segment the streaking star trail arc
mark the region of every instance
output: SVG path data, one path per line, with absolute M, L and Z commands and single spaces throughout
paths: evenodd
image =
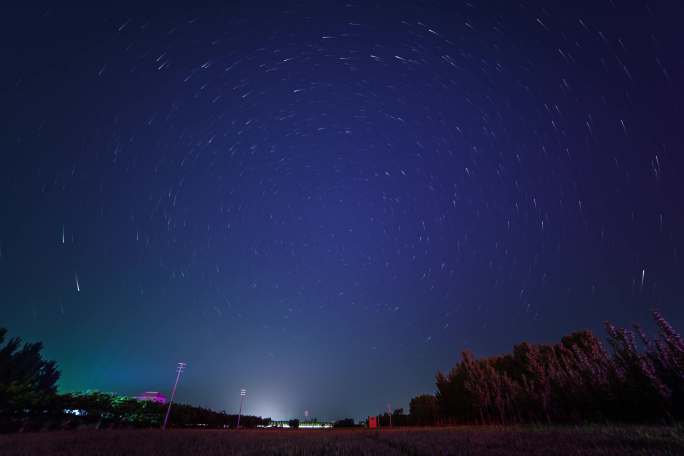
M 168 365 L 188 361 L 177 401 L 237 412 L 239 388 L 249 388 L 249 412 L 288 419 L 310 408 L 320 418 L 359 417 L 384 410 L 387 402 L 407 410 L 409 397 L 434 391 L 434 371 L 449 369 L 466 348 L 479 357 L 508 352 L 517 341 L 549 342 L 583 327 L 602 335 L 602 322 L 649 324 L 649 309 L 658 308 L 675 327 L 684 327 L 682 261 L 684 246 L 682 107 L 684 103 L 683 6 L 680 1 L 582 1 L 562 5 L 536 0 L 525 2 L 402 2 L 351 3 L 238 1 L 213 9 L 115 5 L 83 8 L 8 6 L 2 30 L 0 209 L 0 298 L 5 326 L 26 340 L 43 340 L 47 356 L 62 365 L 61 391 L 101 390 L 130 394 L 168 389 Z

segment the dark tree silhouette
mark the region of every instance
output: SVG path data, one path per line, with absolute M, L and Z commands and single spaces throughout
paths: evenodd
M 53 406 L 56 398 L 56 384 L 60 375 L 54 361 L 47 361 L 42 358 L 41 352 L 43 347 L 41 342 L 31 343 L 23 343 L 17 336 L 6 341 L 7 332 L 6 328 L 0 328 L 0 426 L 4 427 L 21 422 L 30 416 L 47 414 Z
M 436 396 L 425 394 L 413 398 L 409 405 L 410 415 L 414 423 L 418 425 L 433 425 L 438 416 L 438 406 Z
M 438 372 L 436 378 L 436 405 L 440 420 L 449 422 L 488 423 L 616 421 L 669 422 L 684 418 L 684 342 L 680 336 L 658 312 L 652 314 L 660 333 L 652 341 L 638 326 L 632 331 L 606 323 L 610 352 L 604 348 L 599 339 L 588 331 L 576 332 L 562 338 L 559 344 L 530 344 L 526 342 L 514 346 L 511 354 L 479 359 L 467 351 L 463 353 L 461 361 L 446 374 Z M 634 332 L 639 335 L 640 345 Z
M 356 425 L 354 419 L 350 418 L 346 418 L 336 421 L 335 420 L 334 427 L 337 428 L 344 428 L 355 427 Z

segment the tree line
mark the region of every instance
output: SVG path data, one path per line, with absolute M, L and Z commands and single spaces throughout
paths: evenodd
M 652 312 L 658 333 L 651 338 L 637 325 L 632 330 L 605 323 L 609 349 L 590 331 L 573 332 L 554 344 L 532 344 L 525 342 L 515 345 L 511 353 L 478 359 L 469 351 L 463 352 L 461 359 L 448 373 L 436 373 L 436 394 L 424 394 L 411 399 L 408 415 L 401 409 L 378 416 L 380 426 L 436 425 L 461 423 L 484 424 L 613 422 L 670 423 L 684 418 L 684 340 L 658 312 Z M 16 337 L 6 341 L 7 330 L 0 328 L 0 431 L 70 428 L 84 426 L 109 427 L 159 427 L 166 409 L 163 404 L 100 393 L 58 395 L 56 385 L 60 375 L 55 363 L 41 358 L 42 343 L 24 343 Z M 170 426 L 222 428 L 237 426 L 237 416 L 184 404 L 174 404 L 170 420 Z M 244 415 L 240 422 L 242 428 L 268 424 L 271 419 Z M 336 428 L 353 425 L 353 419 L 337 421 Z
M 576 332 L 564 337 L 557 344 L 532 344 L 524 342 L 514 346 L 510 354 L 477 359 L 470 351 L 463 352 L 461 359 L 448 373 L 436 373 L 436 394 L 418 396 L 411 401 L 410 415 L 413 424 L 469 423 L 478 424 L 622 422 L 670 423 L 684 418 L 684 340 L 658 312 L 652 312 L 658 333 L 651 338 L 637 325 L 633 329 L 619 328 L 609 323 L 605 324 L 609 349 L 590 331 Z
M 41 353 L 43 347 L 41 343 L 24 343 L 17 337 L 6 340 L 7 330 L 0 327 L 0 432 L 52 429 L 70 429 L 84 427 L 106 428 L 115 427 L 160 427 L 166 410 L 166 405 L 149 401 L 141 401 L 130 397 L 94 392 L 78 394 L 58 394 L 56 385 L 60 375 L 54 362 L 43 360 Z M 174 404 L 169 421 L 169 427 L 236 428 L 238 416 L 186 404 Z M 269 423 L 271 419 L 254 416 L 241 416 L 240 427 L 251 428 Z

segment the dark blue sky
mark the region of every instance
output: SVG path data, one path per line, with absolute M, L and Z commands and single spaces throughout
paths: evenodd
M 123 393 L 170 389 L 177 360 L 189 363 L 178 392 L 178 400 L 235 412 L 241 386 L 249 389 L 248 412 L 280 418 L 302 415 L 305 408 L 318 418 L 356 417 L 407 404 L 412 395 L 433 391 L 435 371 L 451 368 L 464 348 L 483 356 L 504 352 L 518 341 L 550 342 L 575 329 L 589 328 L 601 334 L 604 319 L 622 325 L 648 321 L 650 308 L 657 307 L 676 327 L 683 328 L 684 161 L 683 154 L 684 8 L 679 1 L 591 1 L 562 6 L 544 1 L 508 2 L 237 2 L 215 10 L 120 6 L 108 9 L 6 9 L 0 29 L 0 154 L 0 323 L 27 340 L 44 340 L 47 355 L 60 363 L 63 392 L 92 388 Z

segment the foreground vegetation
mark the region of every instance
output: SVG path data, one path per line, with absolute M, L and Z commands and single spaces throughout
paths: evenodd
M 478 359 L 470 352 L 464 352 L 461 361 L 446 374 L 438 373 L 436 377 L 436 396 L 424 395 L 413 399 L 410 413 L 423 424 L 446 423 L 508 424 L 515 423 L 579 423 L 596 422 L 671 423 L 684 419 L 684 342 L 680 336 L 660 314 L 654 311 L 653 316 L 658 332 L 652 339 L 636 325 L 632 331 L 606 323 L 608 351 L 600 339 L 587 330 L 564 336 L 558 344 L 531 344 L 524 342 L 515 346 L 510 354 Z
M 49 455 L 74 456 L 95 454 L 103 456 L 116 455 L 142 455 L 146 456 L 200 454 L 209 456 L 218 455 L 307 455 L 314 454 L 337 455 L 540 455 L 671 455 L 684 454 L 684 433 L 678 427 L 622 427 L 590 426 L 578 428 L 568 427 L 520 427 L 464 426 L 448 428 L 395 428 L 378 431 L 362 430 L 216 430 L 125 430 L 36 433 L 25 433 L 0 436 L 0 454 L 7 456 Z

